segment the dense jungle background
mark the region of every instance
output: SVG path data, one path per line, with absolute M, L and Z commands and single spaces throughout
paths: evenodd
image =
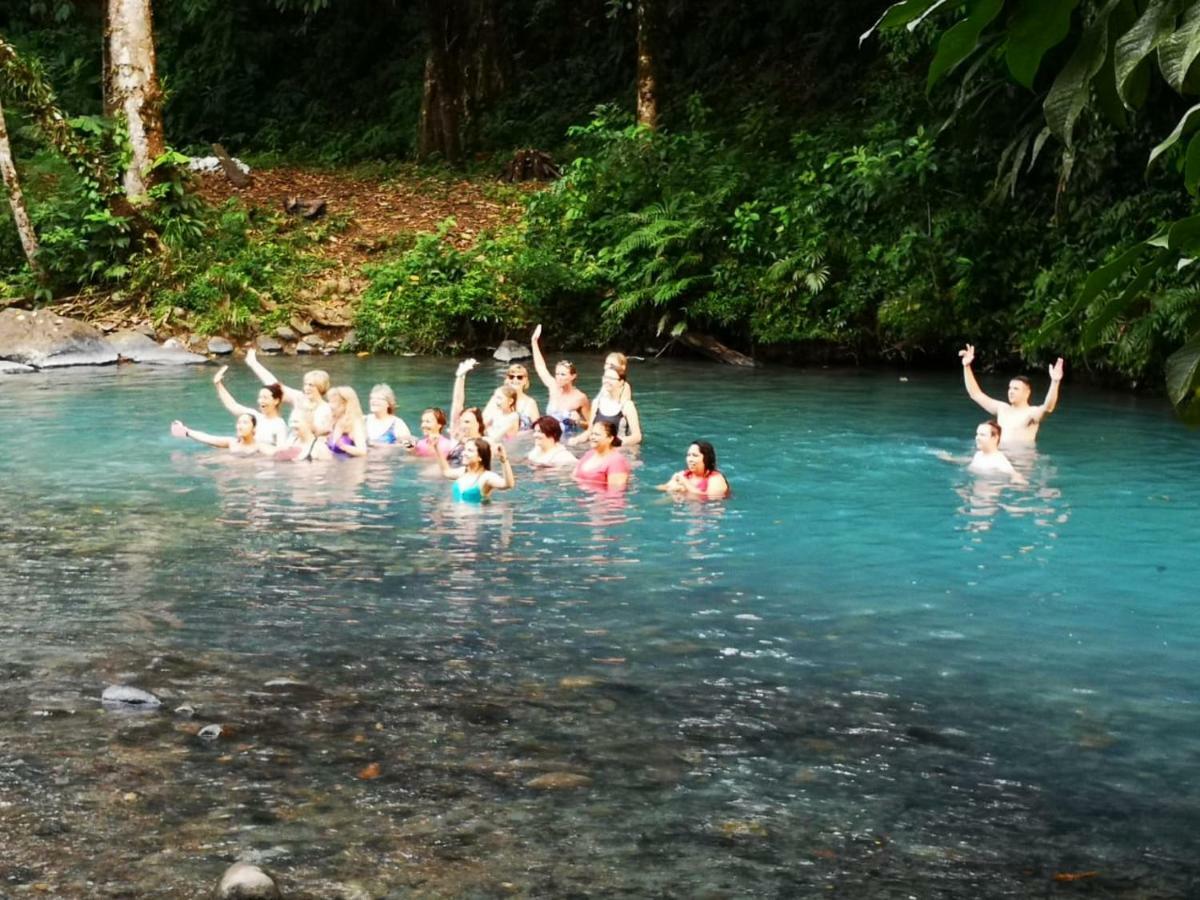
M 1185 416 L 1193 413 L 1200 315 L 1192 248 L 1200 249 L 1200 225 L 1190 217 L 1200 176 L 1200 141 L 1191 138 L 1192 65 L 1200 51 L 1200 4 L 1191 0 L 907 0 L 900 2 L 778 0 L 156 0 L 151 34 L 158 81 L 139 115 L 160 117 L 164 144 L 147 167 L 144 191 L 120 190 L 136 128 L 112 84 L 112 30 L 131 0 L 10 0 L 0 11 L 0 95 L 15 171 L 37 247 L 31 256 L 5 203 L 0 220 L 0 303 L 56 304 L 81 313 L 135 310 L 168 331 L 245 336 L 286 323 L 297 305 L 334 293 L 346 300 L 359 349 L 440 353 L 522 335 L 540 320 L 557 346 L 612 344 L 639 351 L 699 332 L 761 358 L 952 363 L 963 342 L 978 344 L 991 362 L 1039 364 L 1064 354 L 1078 375 L 1167 390 Z M 209 155 L 215 141 L 251 165 L 259 190 L 234 190 L 222 175 L 188 175 L 186 155 Z M 326 201 L 325 215 L 310 219 L 284 212 L 285 196 Z M 508 181 L 523 164 L 543 181 Z

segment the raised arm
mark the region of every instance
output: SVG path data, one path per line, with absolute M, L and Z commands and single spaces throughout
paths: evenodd
M 472 357 L 460 363 L 457 369 L 452 391 L 451 412 L 449 421 L 452 435 L 454 433 L 459 419 L 465 407 L 465 380 L 467 373 L 477 366 L 477 362 Z
M 997 415 L 1002 405 L 1001 403 L 985 394 L 979 386 L 972 369 L 972 364 L 975 357 L 975 349 L 972 345 L 966 344 L 964 350 L 958 351 L 962 361 L 964 383 L 970 398 L 990 414 Z
M 434 456 L 444 477 L 451 480 L 457 479 L 465 470 L 461 467 L 456 467 L 452 468 L 439 446 L 440 440 L 434 440 L 429 443 Z
M 502 473 L 489 472 L 487 479 L 492 489 L 503 490 L 512 489 L 515 485 L 515 476 L 507 453 L 503 445 L 497 444 L 494 453 L 501 464 Z
M 265 386 L 279 382 L 284 394 L 284 402 L 293 405 L 303 402 L 303 392 L 284 385 L 257 360 L 256 351 L 252 348 L 247 351 L 245 359 L 247 364 Z
M 172 433 L 176 436 L 191 439 L 215 448 L 228 449 L 231 445 L 234 439 L 226 436 L 217 436 L 189 429 L 180 420 L 174 420 L 171 426 Z
M 238 404 L 223 383 L 223 377 L 229 366 L 222 366 L 213 378 L 218 397 L 226 410 L 236 417 L 244 414 L 259 415 L 257 410 Z
M 1064 373 L 1064 360 L 1060 357 L 1049 367 L 1050 385 L 1038 416 L 1038 420 L 1054 412 L 1057 406 L 1061 381 Z
M 557 382 L 547 365 L 539 344 L 542 327 L 539 323 L 535 328 L 531 338 L 531 347 L 535 369 L 540 379 L 549 391 L 551 400 L 553 400 L 557 387 Z

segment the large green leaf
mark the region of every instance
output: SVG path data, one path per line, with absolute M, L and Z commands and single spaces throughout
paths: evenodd
M 865 32 L 861 35 L 859 41 L 860 46 L 875 30 L 886 30 L 903 26 L 921 18 L 937 7 L 945 4 L 948 0 L 902 0 L 889 6 L 875 23 Z
M 1095 18 L 1084 31 L 1077 46 L 1053 83 L 1043 104 L 1043 108 L 1047 124 L 1053 133 L 1070 148 L 1073 128 L 1089 97 L 1091 80 L 1101 68 L 1108 51 L 1108 18 L 1123 0 L 1109 0 L 1097 13 Z
M 1147 170 L 1153 164 L 1155 160 L 1178 141 L 1186 129 L 1196 121 L 1200 121 L 1200 103 L 1188 109 L 1167 138 L 1153 148 L 1150 154 L 1147 164 Z
M 1182 93 L 1184 82 L 1192 64 L 1200 53 L 1200 3 L 1192 2 L 1184 12 L 1182 20 L 1176 30 L 1165 39 L 1158 48 L 1158 56 L 1159 66 L 1164 78 L 1175 91 Z
M 1134 24 L 1117 39 L 1113 49 L 1117 89 L 1120 96 L 1128 108 L 1132 109 L 1135 105 L 1131 92 L 1135 72 L 1143 61 L 1174 33 L 1174 26 L 1179 0 L 1148 0 L 1143 12 Z
M 927 93 L 941 77 L 960 63 L 978 47 L 981 32 L 999 13 L 1003 7 L 1003 0 L 970 0 L 967 17 L 944 32 L 939 41 L 937 50 L 927 76 Z
M 1036 336 L 1039 341 L 1048 337 L 1063 323 L 1089 304 L 1106 289 L 1119 277 L 1129 270 L 1146 249 L 1148 242 L 1143 241 L 1135 244 L 1124 251 L 1115 259 L 1095 270 L 1086 279 L 1083 287 L 1074 300 L 1065 310 L 1043 323 Z
M 1042 59 L 1047 51 L 1061 42 L 1069 32 L 1072 13 L 1079 0 L 1021 0 L 1008 25 L 1008 40 L 1005 56 L 1009 71 L 1017 81 L 1026 87 L 1031 88 Z
M 1182 413 L 1186 407 L 1194 405 L 1197 400 L 1197 390 L 1200 386 L 1200 334 L 1192 336 L 1188 342 L 1168 357 L 1165 367 L 1167 394 L 1170 400 Z
M 1194 257 L 1200 254 L 1200 214 L 1172 222 L 1167 231 L 1167 248 L 1183 255 Z
M 1108 300 L 1095 315 L 1089 318 L 1081 336 L 1081 341 L 1085 347 L 1095 346 L 1108 325 L 1135 304 L 1156 273 L 1173 254 L 1171 250 L 1163 248 L 1157 251 L 1153 257 L 1139 269 L 1135 276 L 1120 294 Z
M 1189 193 L 1195 194 L 1200 186 L 1200 133 L 1196 133 L 1190 140 L 1186 149 L 1184 169 L 1185 175 L 1185 186 Z

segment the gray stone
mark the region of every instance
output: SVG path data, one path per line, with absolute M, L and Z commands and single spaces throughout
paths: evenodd
M 295 345 L 294 352 L 299 355 L 308 355 L 313 353 L 315 348 L 307 343 L 301 342 Z
M 207 362 L 207 358 L 203 355 L 192 353 L 183 348 L 175 341 L 175 346 L 159 345 L 152 339 L 137 331 L 122 331 L 109 336 L 108 343 L 124 358 L 139 363 L 167 365 L 198 364 Z
M 231 354 L 234 348 L 232 343 L 224 337 L 211 337 L 207 343 L 207 351 L 212 354 L 219 355 L 226 355 Z
M 344 334 L 339 349 L 344 352 L 356 350 L 357 340 L 356 330 L 351 329 Z
M 169 337 L 162 341 L 162 346 L 169 349 L 182 350 L 186 351 L 188 348 L 185 343 L 174 337 Z
M 325 341 L 318 335 L 310 333 L 306 335 L 302 340 L 302 342 L 312 347 L 319 348 L 324 347 Z
M 0 374 L 13 374 L 33 372 L 36 370 L 29 366 L 6 360 L 0 359 Z
M 239 862 L 230 866 L 222 876 L 218 889 L 218 899 L 223 900 L 279 900 L 281 895 L 273 879 L 257 866 Z
M 109 345 L 100 331 L 87 323 L 62 317 L 44 310 L 31 311 L 8 308 L 0 312 L 0 358 L 36 368 L 51 368 L 80 365 L 103 365 L 117 362 L 117 353 Z
M 278 327 L 275 331 L 275 336 L 282 341 L 288 342 L 297 340 L 298 336 L 297 332 L 287 325 L 283 325 Z
M 280 341 L 275 338 L 268 335 L 259 335 L 256 339 L 255 344 L 258 350 L 265 353 L 277 353 L 282 350 L 282 345 Z
M 289 321 L 289 325 L 297 334 L 304 335 L 310 335 L 313 330 L 312 323 L 300 316 L 296 315 L 291 317 Z
M 215 741 L 221 737 L 224 728 L 219 724 L 210 724 L 201 728 L 197 735 L 200 739 L 208 741 Z
M 494 352 L 493 357 L 496 360 L 502 362 L 510 362 L 514 360 L 525 359 L 532 357 L 531 350 L 527 347 L 514 340 L 505 339 Z
M 103 690 L 101 697 L 101 701 L 105 706 L 115 708 L 133 708 L 145 710 L 156 709 L 161 706 L 161 701 L 151 693 L 137 688 L 125 685 L 110 685 Z
M 154 326 L 149 322 L 142 322 L 135 326 L 133 330 L 152 338 L 156 338 L 156 334 Z

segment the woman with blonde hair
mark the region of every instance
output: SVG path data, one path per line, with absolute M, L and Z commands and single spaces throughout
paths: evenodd
M 306 424 L 311 434 L 320 435 L 328 434 L 332 426 L 332 415 L 326 396 L 331 384 L 329 374 L 322 370 L 310 370 L 303 375 L 302 391 L 281 384 L 257 359 L 256 353 L 253 348 L 246 352 L 246 363 L 264 385 L 279 384 L 282 389 L 284 401 L 292 406 L 287 423 L 296 435 L 300 434 L 302 424 Z
M 394 391 L 386 384 L 375 384 L 369 395 L 369 414 L 366 418 L 367 443 L 374 445 L 403 443 L 413 435 L 406 423 L 395 414 L 397 403 Z

